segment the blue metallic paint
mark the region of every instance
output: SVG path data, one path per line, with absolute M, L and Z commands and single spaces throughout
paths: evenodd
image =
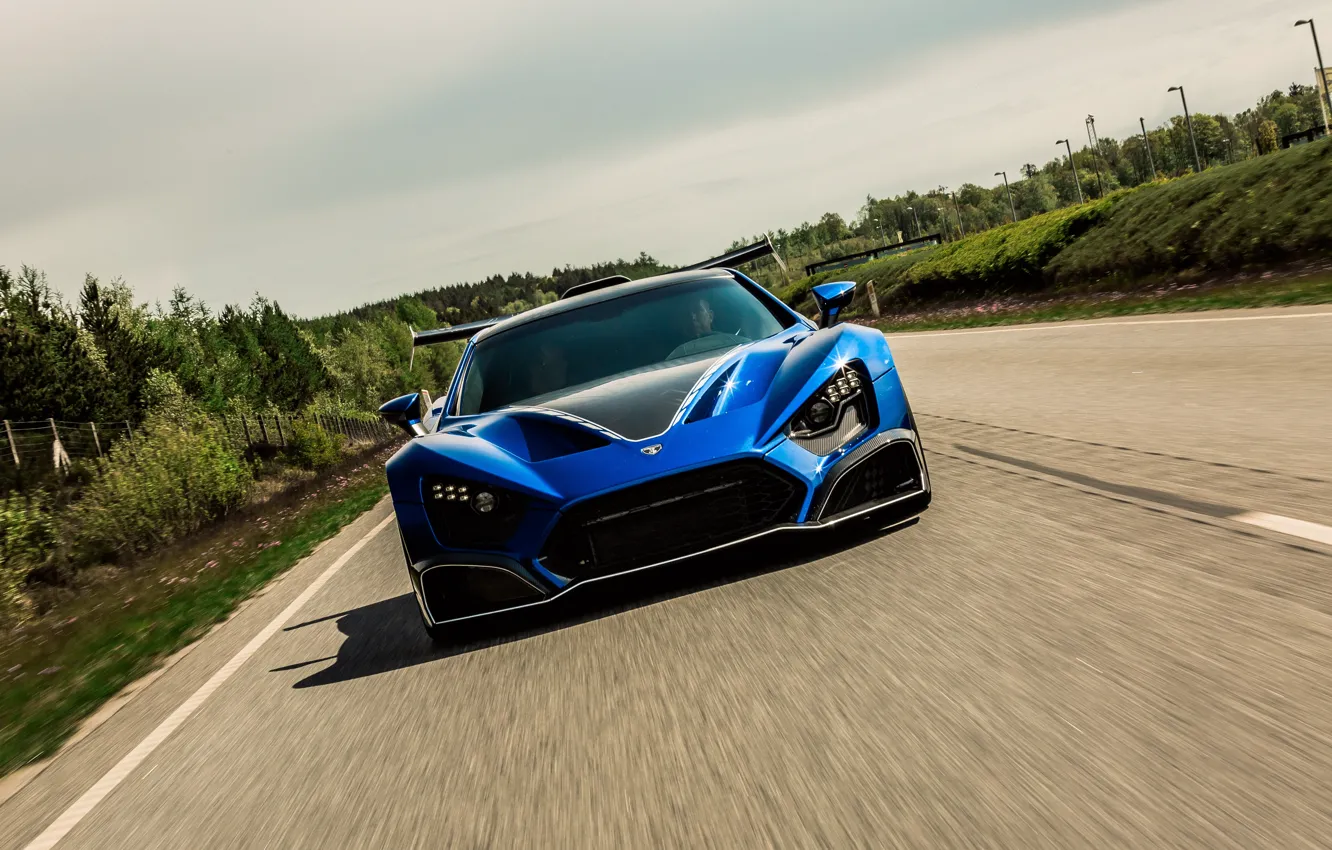
M 829 327 L 836 323 L 841 311 L 850 305 L 853 299 L 856 283 L 849 281 L 840 281 L 821 284 L 813 287 L 811 291 L 821 315 L 820 327 Z
M 577 503 L 634 484 L 729 460 L 762 457 L 809 485 L 797 521 L 808 523 L 814 498 L 839 461 L 880 433 L 914 426 L 886 339 L 878 331 L 850 324 L 814 331 L 807 320 L 795 314 L 798 322 L 773 337 L 740 347 L 722 357 L 701 377 L 664 433 L 641 440 L 626 440 L 592 423 L 543 409 L 507 409 L 474 416 L 444 416 L 433 433 L 413 439 L 389 460 L 386 471 L 407 556 L 415 573 L 442 564 L 488 563 L 506 567 L 550 593 L 564 589 L 570 581 L 547 570 L 537 559 L 560 514 Z M 502 550 L 474 551 L 447 548 L 439 539 L 426 515 L 422 479 L 429 474 L 505 488 L 532 500 L 514 535 Z M 793 415 L 844 363 L 862 362 L 871 379 L 878 424 L 828 457 L 818 457 L 787 438 L 784 432 Z M 534 461 L 531 443 L 570 438 L 568 429 L 581 429 L 595 447 Z M 443 404 L 451 412 L 473 347 L 470 343 Z M 658 443 L 662 450 L 650 455 L 641 450 Z M 782 303 L 749 281 L 766 298 Z M 404 396 L 393 407 L 407 407 Z

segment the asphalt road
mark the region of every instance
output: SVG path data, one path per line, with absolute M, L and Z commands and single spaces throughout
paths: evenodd
M 0 847 L 24 847 L 67 830 L 58 847 L 571 847 L 712 846 L 1279 847 L 1332 846 L 1332 545 L 1317 540 L 1332 518 L 1332 312 L 1260 312 L 894 338 L 894 348 L 923 428 L 937 499 L 922 521 L 884 537 L 839 539 L 803 549 L 764 547 L 596 591 L 527 623 L 504 623 L 454 651 L 433 652 L 420 634 L 387 504 L 377 507 L 218 629 L 0 807 Z M 180 707 L 203 687 L 206 698 L 182 717 Z

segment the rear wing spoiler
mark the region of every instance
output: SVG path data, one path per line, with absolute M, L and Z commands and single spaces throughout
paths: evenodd
M 409 369 L 414 368 L 414 358 L 415 348 L 419 347 L 469 339 L 481 331 L 508 318 L 508 316 L 500 316 L 473 322 L 441 328 L 417 331 L 409 326 L 412 336 L 412 348 L 409 360 Z
M 759 258 L 770 255 L 774 256 L 785 273 L 786 268 L 769 237 L 765 235 L 763 239 L 755 243 L 714 258 L 678 269 L 678 271 L 694 271 L 710 269 L 735 267 Z M 574 285 L 565 291 L 559 298 L 564 299 L 622 283 L 632 282 L 630 278 L 622 275 L 616 275 L 610 277 Z
M 717 268 L 731 268 L 771 254 L 785 272 L 786 268 L 769 237 L 765 235 L 762 240 L 712 259 L 684 267 L 677 271 L 693 271 Z M 443 328 L 412 332 L 412 347 L 416 347 L 469 339 L 479 332 L 510 317 L 502 316 Z M 573 285 L 559 297 L 563 299 L 632 281 L 622 274 L 609 277 Z
M 681 268 L 679 271 L 692 271 L 719 268 L 731 268 L 770 255 L 775 256 L 780 264 L 782 260 L 766 234 L 763 239 L 757 242 L 712 259 Z
M 412 346 L 416 347 L 469 339 L 479 332 L 508 318 L 508 316 L 500 316 L 458 325 L 434 329 L 419 331 L 412 330 Z

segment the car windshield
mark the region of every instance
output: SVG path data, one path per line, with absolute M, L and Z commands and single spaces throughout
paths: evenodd
M 599 383 L 620 375 L 716 357 L 734 347 L 773 335 L 796 322 L 792 316 L 776 311 L 736 280 L 713 278 L 647 290 L 557 314 L 504 331 L 477 343 L 464 380 L 457 413 L 468 415 L 524 403 L 576 387 Z

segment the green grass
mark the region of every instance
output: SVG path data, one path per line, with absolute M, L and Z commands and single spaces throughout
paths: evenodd
M 1196 282 L 1245 270 L 1265 270 L 1332 254 L 1332 141 L 1324 140 L 1189 176 L 1143 185 L 1100 200 L 1039 215 L 936 247 L 799 280 L 777 292 L 786 302 L 808 315 L 814 311 L 808 289 L 827 280 L 873 281 L 882 311 L 902 316 L 927 313 L 951 302 L 1042 295 L 1058 298 L 1091 290 L 1134 293 L 1153 281 Z M 1049 306 L 1047 315 L 1109 315 L 1164 309 L 1140 304 L 1093 298 L 1094 304 Z M 1183 309 L 1185 304 L 1239 306 L 1272 303 L 1269 296 L 1233 294 L 1225 297 L 1169 296 L 1170 309 Z M 868 305 L 860 295 L 852 308 L 863 313 Z M 993 323 L 995 319 L 981 316 L 966 319 L 972 323 Z
M 272 519 L 258 518 L 238 528 L 235 523 L 217 530 L 210 536 L 181 546 L 81 594 L 74 604 L 62 607 L 59 622 L 44 621 L 10 634 L 0 653 L 0 776 L 53 753 L 84 719 L 124 687 L 150 671 L 170 655 L 203 635 L 267 582 L 292 566 L 378 501 L 387 492 L 380 463 L 363 464 L 345 476 L 330 476 L 331 482 Z
M 1052 303 L 1010 306 L 979 313 L 977 305 L 929 310 L 876 323 L 879 329 L 890 332 L 951 329 L 1103 318 L 1121 316 L 1228 309 L 1325 304 L 1332 303 L 1332 276 L 1311 276 L 1271 283 L 1258 281 L 1214 288 L 1156 294 L 1113 294 L 1108 298 L 1091 296 Z
M 1216 273 L 1243 268 L 1268 267 L 1332 251 L 1332 142 L 1324 140 L 1132 191 L 1097 225 L 1051 260 L 1044 271 L 1050 285 L 1057 287 L 1109 280 L 1132 281 L 1151 276 Z

